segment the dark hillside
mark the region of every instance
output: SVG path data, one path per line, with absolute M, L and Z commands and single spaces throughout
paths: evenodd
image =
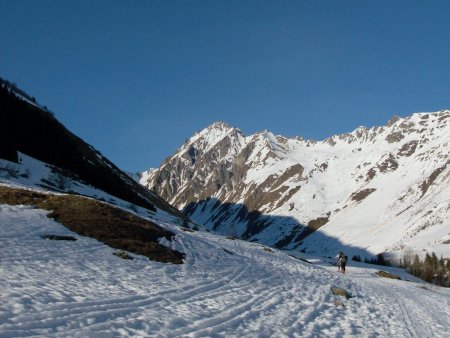
M 0 157 L 17 162 L 17 150 L 41 161 L 71 172 L 87 183 L 117 197 L 143 207 L 153 210 L 155 205 L 173 214 L 181 216 L 180 212 L 136 182 L 103 156 L 91 146 L 65 128 L 50 112 L 19 97 L 24 95 L 8 86 L 6 81 L 1 80 L 0 97 Z

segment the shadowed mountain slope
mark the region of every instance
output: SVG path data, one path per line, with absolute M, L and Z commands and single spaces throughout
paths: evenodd
M 35 100 L 5 80 L 1 79 L 0 98 L 0 157 L 15 162 L 19 162 L 18 151 L 63 170 L 65 175 L 72 175 L 90 185 L 131 203 L 153 210 L 157 207 L 179 217 L 184 217 L 180 212 L 165 201 L 139 184 L 121 170 L 94 148 L 72 133 L 66 128 L 46 109 L 36 104 Z

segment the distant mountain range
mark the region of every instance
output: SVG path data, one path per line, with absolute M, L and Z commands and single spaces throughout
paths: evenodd
M 265 131 L 249 136 L 223 122 L 218 122 L 195 134 L 159 167 L 142 173 L 140 182 L 175 206 L 181 209 L 192 219 L 204 225 L 206 230 L 278 247 L 328 255 L 333 255 L 343 247 L 353 253 L 368 252 L 374 254 L 386 252 L 398 253 L 407 248 L 419 252 L 426 250 L 450 256 L 450 110 L 431 113 L 417 113 L 405 118 L 394 117 L 384 126 L 368 128 L 360 127 L 350 133 L 334 136 L 319 142 L 300 138 L 288 138 Z
M 187 217 L 196 222 L 198 228 L 279 248 L 331 256 L 344 248 L 348 254 L 373 255 L 384 252 L 399 253 L 408 248 L 416 252 L 434 251 L 438 255 L 450 256 L 450 110 L 431 113 L 417 113 L 405 118 L 394 117 L 384 126 L 368 128 L 361 127 L 348 134 L 336 135 L 322 141 L 307 140 L 300 137 L 287 138 L 265 131 L 249 136 L 223 122 L 218 122 L 195 134 L 158 168 L 141 173 L 140 179 L 122 171 L 93 147 L 66 129 L 47 108 L 38 104 L 35 99 L 6 80 L 0 79 L 0 181 L 58 192 L 86 195 L 125 208 L 168 219 L 170 223 L 194 227 Z

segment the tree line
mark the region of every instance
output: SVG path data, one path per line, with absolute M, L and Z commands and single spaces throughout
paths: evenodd
M 369 258 L 371 259 L 364 258 L 364 263 L 386 266 L 395 266 L 403 268 L 411 274 L 418 277 L 427 282 L 446 287 L 450 287 L 450 259 L 441 257 L 439 259 L 433 251 L 430 255 L 427 251 L 424 258 L 421 260 L 418 254 L 414 254 L 412 250 L 406 249 L 402 260 L 401 258 L 399 264 L 394 264 L 380 253 L 374 258 Z M 351 260 L 362 262 L 362 258 L 358 255 L 354 255 Z
M 423 260 L 421 260 L 417 254 L 413 255 L 410 253 L 406 253 L 404 256 L 403 261 L 400 262 L 401 267 L 404 267 L 407 271 L 413 275 L 418 277 L 428 282 L 441 286 L 450 287 L 450 259 L 445 259 L 441 256 L 439 259 L 436 254 L 432 251 L 431 255 L 427 252 Z

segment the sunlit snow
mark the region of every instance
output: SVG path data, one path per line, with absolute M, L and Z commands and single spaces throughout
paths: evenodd
M 177 233 L 174 242 L 166 244 L 186 253 L 185 265 L 176 265 L 153 262 L 144 257 L 134 255 L 134 261 L 122 260 L 112 254 L 114 250 L 92 239 L 74 234 L 61 225 L 46 217 L 46 212 L 29 206 L 14 206 L 0 205 L 1 286 L 0 323 L 0 337 L 38 336 L 47 337 L 181 337 L 346 337 L 350 336 L 375 337 L 448 337 L 450 312 L 450 290 L 419 282 L 398 281 L 375 276 L 378 267 L 351 263 L 346 275 L 339 274 L 331 264 L 309 257 L 313 264 L 307 263 L 284 253 L 255 244 L 199 232 L 191 233 L 183 232 L 168 223 L 159 223 Z M 44 240 L 40 236 L 48 233 L 75 236 L 78 240 L 74 242 Z M 353 296 L 349 299 L 335 296 L 329 291 L 332 286 L 343 287 Z M 404 278 L 418 280 L 396 269 L 389 268 L 391 272 L 399 274 Z

